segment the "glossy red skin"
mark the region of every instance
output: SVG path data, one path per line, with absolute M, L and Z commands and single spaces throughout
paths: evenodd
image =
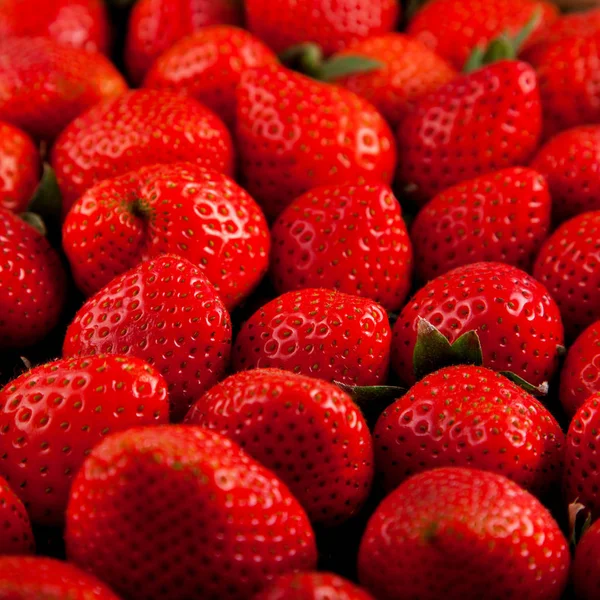
M 205 27 L 222 24 L 241 25 L 243 21 L 243 4 L 230 0 L 138 0 L 133 6 L 128 24 L 125 53 L 125 60 L 129 74 L 134 83 L 138 84 L 142 82 L 144 76 L 159 56 L 171 47 L 179 40 Z
M 392 365 L 405 383 L 412 385 L 415 381 L 413 369 L 413 354 L 419 317 L 427 319 L 452 342 L 468 331 L 477 331 L 483 354 L 483 365 L 496 371 L 511 371 L 535 386 L 550 380 L 558 364 L 559 348 L 563 343 L 563 329 L 558 308 L 546 289 L 533 278 L 517 268 L 499 263 L 474 263 L 451 271 L 431 281 L 418 291 L 401 312 L 393 331 Z
M 277 369 L 256 369 L 241 372 L 231 376 L 211 389 L 191 407 L 185 421 L 215 431 L 231 439 L 255 459 L 275 473 L 287 486 L 307 512 L 312 523 L 335 525 L 348 519 L 358 511 L 369 495 L 374 470 L 372 441 L 368 427 L 359 409 L 349 396 L 332 383 Z
M 455 184 L 501 169 L 526 163 L 536 149 L 542 129 L 541 107 L 535 72 L 527 63 L 516 61 L 501 61 L 456 78 L 435 91 L 416 100 L 412 111 L 404 118 L 397 131 L 398 149 L 399 179 L 408 195 L 421 206 L 439 192 Z
M 596 521 L 583 536 L 577 545 L 572 566 L 572 579 L 574 586 L 576 597 L 580 600 L 597 600 L 600 587 L 600 521 Z
M 242 171 L 247 189 L 260 203 L 268 217 L 276 217 L 294 198 L 317 186 L 370 181 L 390 183 L 393 177 L 396 163 L 396 150 L 393 136 L 385 120 L 370 103 L 345 89 L 318 82 L 276 65 L 246 70 L 237 91 L 237 144 L 241 157 Z
M 414 245 L 416 271 L 421 281 L 427 281 L 454 268 L 478 261 L 498 261 L 530 271 L 534 258 L 550 231 L 552 202 L 545 179 L 537 172 L 529 168 L 512 167 L 463 182 L 441 192 L 423 207 L 412 224 L 411 239 Z
M 234 344 L 233 353 L 233 365 L 235 371 L 257 368 L 274 367 L 326 380 L 365 386 L 383 384 L 387 377 L 391 339 L 391 333 L 387 314 L 381 306 L 368 299 L 323 289 L 305 289 L 284 294 L 266 304 L 243 324 Z
M 60 526 L 63 522 L 70 488 L 74 477 L 91 449 L 109 433 L 137 426 L 167 423 L 169 414 L 167 383 L 157 371 L 138 358 L 107 355 L 60 359 L 34 368 L 7 384 L 0 392 L 0 446 L 3 450 L 0 460 L 0 474 L 10 483 L 25 505 L 33 521 L 40 524 Z
M 92 451 L 73 485 L 67 516 L 66 542 L 69 559 L 102 579 L 127 598 L 216 598 L 245 600 L 282 573 L 314 569 L 317 558 L 314 535 L 305 512 L 288 490 L 272 473 L 246 454 L 234 443 L 216 433 L 195 426 L 165 426 L 131 430 L 110 436 Z
M 10 38 L 0 41 L 0 119 L 22 129 L 35 138 L 52 140 L 76 117 L 98 102 L 116 97 L 126 91 L 128 85 L 114 66 L 101 54 L 68 47 L 46 38 Z
M 169 386 L 172 420 L 179 420 L 184 417 L 191 403 L 222 378 L 228 366 L 231 343 L 231 323 L 227 310 L 213 287 L 199 269 L 185 259 L 172 255 L 165 255 L 145 262 L 115 278 L 104 288 L 87 300 L 75 316 L 67 330 L 63 347 L 63 357 L 82 356 L 107 353 L 139 357 L 149 363 L 163 375 Z
M 389 186 L 382 184 L 341 185 L 316 188 L 294 200 L 278 217 L 272 229 L 271 279 L 279 293 L 306 288 L 333 288 L 346 293 L 373 299 L 390 311 L 400 309 L 411 286 L 412 262 L 412 247 L 399 203 Z
M 63 308 L 65 298 L 66 276 L 58 254 L 38 231 L 5 208 L 0 208 L 0 252 L 2 259 L 0 266 L 0 335 L 0 349 L 26 348 L 40 341 L 52 330 L 57 323 Z
M 121 175 L 144 166 L 187 161 L 231 175 L 233 171 L 233 146 L 230 134 L 220 119 L 206 108 L 191 98 L 183 98 L 170 92 L 154 90 L 137 90 L 122 95 L 116 99 L 99 104 L 76 119 L 66 128 L 52 149 L 51 164 L 55 170 L 63 198 L 64 215 L 81 195 L 99 181 Z
M 146 167 L 99 183 L 87 191 L 72 207 L 63 225 L 63 245 L 78 287 L 88 295 L 96 292 L 116 276 L 141 262 L 167 252 L 183 256 L 199 267 L 215 287 L 229 311 L 253 290 L 267 270 L 270 244 L 269 230 L 260 208 L 246 192 L 224 174 L 189 163 Z
M 39 182 L 41 171 L 41 164 L 39 151 L 27 134 L 19 129 L 7 123 L 0 122 L 0 206 L 15 212 L 21 212 L 25 211 Z
M 496 0 L 492 2 L 485 0 L 431 0 L 417 12 L 407 29 L 408 34 L 415 37 L 454 65 L 457 70 L 462 70 L 473 49 L 478 46 L 486 46 L 493 39 L 506 32 L 515 36 L 532 17 L 536 10 L 540 11 L 540 19 L 532 35 L 526 43 L 526 47 L 539 39 L 543 39 L 548 29 L 556 20 L 559 14 L 557 8 L 550 2 L 531 0 Z
M 544 285 L 559 306 L 567 340 L 572 340 L 591 324 L 600 319 L 600 271 L 597 267 L 600 256 L 600 243 L 598 236 L 600 229 L 600 210 L 579 215 L 562 224 L 544 243 L 536 260 L 533 271 L 534 277 Z
M 144 87 L 168 90 L 186 95 L 194 98 L 212 110 L 232 129 L 235 124 L 236 102 L 235 91 L 245 69 L 277 63 L 277 57 L 263 42 L 248 32 L 236 27 L 222 25 L 207 27 L 177 42 L 157 59 L 145 78 Z
M 0 477 L 0 520 L 3 526 L 2 535 L 0 538 L 0 555 L 26 555 L 35 553 L 35 543 L 28 514 L 22 502 L 9 485 L 4 478 Z M 0 582 L 0 592 L 2 590 Z
M 474 469 L 448 467 L 425 472 L 412 477 L 385 498 L 369 521 L 361 543 L 358 560 L 359 580 L 379 600 L 405 598 L 461 600 L 468 598 L 534 598 L 538 600 L 559 600 L 567 582 L 570 561 L 568 545 L 559 527 L 547 509 L 533 496 L 508 479 L 498 474 Z

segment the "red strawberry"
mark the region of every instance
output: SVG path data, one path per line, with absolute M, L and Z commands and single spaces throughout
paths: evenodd
M 415 369 L 421 371 L 416 360 L 434 362 L 435 357 L 427 355 L 427 338 L 432 333 L 431 324 L 452 343 L 468 332 L 476 332 L 481 348 L 483 365 L 497 371 L 510 371 L 535 386 L 548 381 L 557 367 L 560 348 L 563 343 L 563 330 L 558 308 L 543 285 L 519 269 L 504 264 L 480 262 L 457 268 L 431 281 L 417 292 L 401 313 L 394 327 L 392 362 L 398 374 L 405 383 L 415 383 Z M 421 333 L 418 349 L 423 356 L 414 355 L 419 329 Z M 430 371 L 441 365 L 431 364 Z
M 388 185 L 375 183 L 361 186 L 349 184 L 316 188 L 293 201 L 279 216 L 272 229 L 271 278 L 279 293 L 311 287 L 336 288 L 343 292 L 371 298 L 389 310 L 397 310 L 402 306 L 411 284 L 412 249 L 399 204 Z
M 399 177 L 407 192 L 421 205 L 447 187 L 486 173 L 526 162 L 537 146 L 541 132 L 541 108 L 535 72 L 528 64 L 516 61 L 501 61 L 457 78 L 414 102 L 414 108 L 403 120 L 398 130 L 398 149 Z
M 127 88 L 125 81 L 112 64 L 102 55 L 64 46 L 46 38 L 11 38 L 0 41 L 0 119 L 21 128 L 34 137 L 52 140 L 76 117 L 90 107 L 102 100 L 113 98 L 123 93 Z
M 338 184 L 363 180 L 391 182 L 395 170 L 396 154 L 393 136 L 383 117 L 365 100 L 344 89 L 315 81 L 276 65 L 246 70 L 237 91 L 237 141 L 242 160 L 242 168 L 248 190 L 261 204 L 267 216 L 274 217 L 297 196 L 319 185 Z
M 35 552 L 35 545 L 29 517 L 24 505 L 19 498 L 4 479 L 0 476 L 0 521 L 3 526 L 2 536 L 0 538 L 0 555 L 23 555 Z M 2 585 L 0 581 L 0 597 L 2 597 Z
M 583 536 L 577 545 L 572 566 L 572 579 L 574 586 L 576 597 L 580 600 L 597 600 L 600 587 L 600 521 L 596 521 Z
M 15 212 L 21 212 L 25 210 L 31 199 L 40 179 L 41 169 L 40 157 L 38 150 L 32 141 L 24 132 L 9 124 L 0 122 L 0 206 Z
M 227 368 L 231 343 L 231 323 L 226 309 L 213 287 L 199 269 L 185 259 L 170 254 L 143 263 L 117 277 L 85 303 L 75 316 L 66 333 L 63 351 L 65 357 L 107 353 L 141 357 L 152 365 L 163 375 L 169 386 L 172 418 L 180 419 L 185 415 L 190 404 L 221 379 Z
M 552 201 L 544 178 L 534 170 L 518 167 L 513 167 L 485 175 L 463 182 L 441 192 L 425 205 L 412 225 L 411 236 L 414 244 L 416 269 L 421 279 L 426 281 L 457 267 L 477 261 L 499 261 L 529 271 L 540 246 L 549 234 Z
M 0 349 L 21 348 L 35 344 L 44 338 L 56 325 L 61 314 L 65 298 L 66 277 L 59 256 L 41 233 L 5 208 L 0 208 L 0 252 L 2 256 L 0 263 L 0 287 L 2 291 L 0 298 Z
M 324 289 L 306 289 L 295 292 L 288 292 L 266 304 L 244 323 L 235 341 L 233 353 L 233 364 L 236 371 L 252 368 L 274 367 L 326 380 L 364 386 L 382 384 L 386 379 L 388 370 L 391 335 L 388 318 L 383 308 L 371 300 Z
M 207 26 L 223 24 L 241 25 L 243 18 L 241 3 L 230 0 L 138 0 L 133 7 L 128 24 L 125 58 L 129 73 L 135 83 L 140 83 L 148 70 L 163 51 L 167 50 L 182 38 Z
M 235 374 L 211 389 L 193 405 L 186 418 L 186 422 L 210 429 L 230 438 L 254 458 L 278 475 L 304 507 L 313 523 L 335 524 L 347 519 L 357 512 L 368 496 L 373 475 L 373 451 L 371 437 L 366 423 L 360 411 L 349 396 L 331 383 L 276 369 L 256 369 Z
M 110 436 L 92 451 L 74 482 L 67 515 L 66 541 L 69 559 L 98 576 L 128 598 L 196 598 L 245 599 L 282 573 L 313 569 L 317 559 L 314 537 L 306 514 L 285 486 L 272 473 L 246 454 L 233 442 L 213 432 L 195 426 L 165 426 L 131 430 Z
M 460 600 L 480 598 L 535 598 L 539 600 L 559 600 L 567 583 L 570 559 L 567 543 L 561 531 L 549 512 L 537 499 L 510 480 L 496 473 L 464 468 L 440 468 L 413 476 L 394 491 L 382 502 L 370 520 L 361 543 L 358 561 L 360 581 L 380 600 L 390 600 L 398 598 L 418 598 L 422 600 Z
M 157 59 L 145 78 L 144 87 L 165 89 L 191 96 L 217 113 L 229 127 L 234 127 L 236 107 L 235 90 L 245 69 L 277 63 L 277 58 L 273 52 L 257 38 L 242 29 L 230 26 L 212 26 L 204 29 L 177 42 Z
M 52 161 L 63 196 L 63 207 L 65 214 L 74 202 L 87 190 L 101 180 L 117 176 L 146 165 L 189 161 L 230 175 L 233 170 L 233 148 L 230 135 L 223 123 L 210 111 L 192 99 L 183 98 L 169 92 L 150 90 L 139 90 L 123 94 L 119 98 L 99 104 L 76 119 L 65 129 L 53 148 Z

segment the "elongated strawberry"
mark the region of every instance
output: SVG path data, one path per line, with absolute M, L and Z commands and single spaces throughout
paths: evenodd
M 572 568 L 572 579 L 576 595 L 579 600 L 595 600 L 600 586 L 600 521 L 596 521 L 587 531 L 580 540 L 576 548 Z
M 3 525 L 2 537 L 0 537 L 0 555 L 26 555 L 34 552 L 35 548 L 35 543 L 28 514 L 22 502 L 12 489 L 4 478 L 0 477 L 0 519 Z

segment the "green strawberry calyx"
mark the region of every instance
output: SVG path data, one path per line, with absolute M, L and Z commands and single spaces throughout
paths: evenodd
M 62 215 L 62 198 L 55 173 L 51 166 L 47 163 L 44 163 L 42 177 L 28 205 L 28 213 L 35 213 L 44 224 L 44 231 L 43 235 L 47 236 L 52 245 L 56 247 L 60 247 L 61 243 Z
M 575 501 L 569 504 L 568 508 L 569 526 L 569 540 L 573 550 L 591 525 L 591 512 L 581 503 L 576 498 Z M 583 522 L 581 521 L 580 516 L 584 516 Z
M 42 236 L 46 237 L 47 233 L 47 229 L 43 219 L 37 213 L 31 212 L 24 212 L 19 214 L 19 218 L 26 223 L 31 226 L 39 232 Z
M 384 385 L 370 386 L 353 386 L 337 381 L 332 382 L 344 392 L 350 396 L 354 403 L 358 406 L 369 425 L 374 425 L 377 419 L 386 408 L 396 400 L 400 398 L 406 393 L 406 389 L 401 387 Z

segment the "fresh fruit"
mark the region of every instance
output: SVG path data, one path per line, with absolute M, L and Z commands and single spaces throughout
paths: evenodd
M 572 579 L 574 586 L 576 597 L 580 600 L 596 600 L 598 596 L 598 591 L 600 588 L 600 521 L 597 521 L 588 529 L 579 542 L 576 548 L 572 568 Z
M 368 299 L 324 289 L 305 289 L 284 294 L 266 304 L 244 323 L 235 341 L 233 352 L 233 367 L 237 371 L 253 368 L 275 367 L 330 381 L 365 386 L 383 383 L 387 376 L 391 338 L 391 333 L 387 315 L 381 306 Z
M 10 487 L 6 480 L 0 477 L 0 522 L 2 522 L 2 535 L 0 538 L 0 555 L 24 555 L 34 553 L 35 549 L 35 543 L 28 514 L 23 504 L 19 498 Z M 2 588 L 0 582 L 0 598 Z
M 95 293 L 117 275 L 141 262 L 165 253 L 179 254 L 199 267 L 215 287 L 228 309 L 232 308 L 251 292 L 267 270 L 270 240 L 268 227 L 260 209 L 249 195 L 224 174 L 189 163 L 145 167 L 113 179 L 104 180 L 88 190 L 71 209 L 63 226 L 63 245 L 79 288 L 87 294 Z
M 294 200 L 278 217 L 272 228 L 271 278 L 279 293 L 306 288 L 334 288 L 343 292 L 373 299 L 389 310 L 400 310 L 411 285 L 412 249 L 399 204 L 388 185 L 375 183 L 363 185 L 342 184 L 316 188 Z
M 427 281 L 454 268 L 479 261 L 498 261 L 529 271 L 536 255 L 549 233 L 552 201 L 545 180 L 538 172 L 527 168 L 513 167 L 485 175 L 463 182 L 441 192 L 425 205 L 412 225 L 411 238 L 414 244 L 416 269 L 418 275 L 423 281 Z
M 242 161 L 242 169 L 247 189 L 260 203 L 268 217 L 274 218 L 296 197 L 317 186 L 370 181 L 391 182 L 396 164 L 396 151 L 393 136 L 385 120 L 367 101 L 344 89 L 315 81 L 276 65 L 246 70 L 237 89 L 237 142 Z
M 44 38 L 9 38 L 0 40 L 0 120 L 5 121 L 22 129 L 35 138 L 53 140 L 73 119 L 98 102 L 118 96 L 127 89 L 126 83 L 115 67 L 103 55 L 61 45 L 52 40 Z
M 67 330 L 63 350 L 64 357 L 110 353 L 142 358 L 163 375 L 169 386 L 172 419 L 182 419 L 192 402 L 220 380 L 227 369 L 231 343 L 231 323 L 226 309 L 213 287 L 199 269 L 185 259 L 171 255 L 165 255 L 143 263 L 117 277 L 87 301 L 78 312 Z
M 332 525 L 342 522 L 356 513 L 368 497 L 373 475 L 373 452 L 371 436 L 362 414 L 349 396 L 332 383 L 276 369 L 256 369 L 235 374 L 215 386 L 193 405 L 186 418 L 186 422 L 210 429 L 230 438 L 255 459 L 270 469 L 285 483 L 307 512 L 312 522 Z
M 413 109 L 402 121 L 397 132 L 398 150 L 399 178 L 407 194 L 420 205 L 450 186 L 497 170 L 526 163 L 537 147 L 542 127 L 540 98 L 535 73 L 531 67 L 523 62 L 503 60 L 456 78 L 435 91 L 415 100 Z
M 224 25 L 207 27 L 177 42 L 162 54 L 155 62 L 145 78 L 144 86 L 149 88 L 164 89 L 191 96 L 215 112 L 232 130 L 235 124 L 236 100 L 235 91 L 245 69 L 277 63 L 277 56 L 255 36 L 239 28 Z
M 128 598 L 202 598 L 247 599 L 280 573 L 314 569 L 317 557 L 314 536 L 306 514 L 285 486 L 272 473 L 246 454 L 234 443 L 216 433 L 195 426 L 164 426 L 130 430 L 110 436 L 93 450 L 75 480 L 67 513 L 66 543 L 69 559 L 99 577 Z
M 536 598 L 540 600 L 559 600 L 567 582 L 570 558 L 567 543 L 561 531 L 549 512 L 536 498 L 505 477 L 498 474 L 474 469 L 449 467 L 431 470 L 411 477 L 383 500 L 369 521 L 361 543 L 358 560 L 360 582 L 379 600 L 406 598 L 460 600 L 491 597 L 498 598 Z

